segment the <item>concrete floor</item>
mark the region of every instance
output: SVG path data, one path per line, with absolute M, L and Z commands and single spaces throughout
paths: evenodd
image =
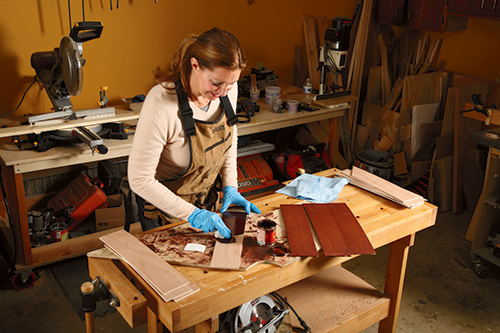
M 474 271 L 469 260 L 470 243 L 464 237 L 472 214 L 466 213 L 455 215 L 451 213 L 439 213 L 436 225 L 417 234 L 416 241 L 410 252 L 398 326 L 398 332 L 500 332 L 500 269 L 492 267 L 485 279 L 479 278 Z M 85 332 L 85 323 L 77 316 L 52 273 L 50 269 L 41 268 L 39 277 L 30 289 L 19 291 L 15 290 L 6 283 L 0 289 L 0 332 L 45 332 L 58 333 Z M 361 256 L 350 261 L 343 266 L 353 272 L 377 288 L 383 290 L 385 268 L 389 248 L 385 247 L 377 250 L 377 256 Z M 147 332 L 147 327 L 143 326 L 132 330 L 121 317 L 119 312 L 96 318 L 96 332 Z M 377 332 L 377 324 L 364 330 L 364 333 Z

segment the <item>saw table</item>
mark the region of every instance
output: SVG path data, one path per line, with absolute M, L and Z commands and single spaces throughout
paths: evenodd
M 346 185 L 335 202 L 346 203 L 358 220 L 375 249 L 390 244 L 384 293 L 380 292 L 339 266 L 352 257 L 325 257 L 321 250 L 319 257 L 304 257 L 283 267 L 270 264 L 259 264 L 245 271 L 220 270 L 203 267 L 173 266 L 201 290 L 177 302 L 164 302 L 160 297 L 135 271 L 122 261 L 102 258 L 88 258 L 90 276 L 95 279 L 98 275 L 118 297 L 121 305 L 117 309 L 132 328 L 147 323 L 149 332 L 162 332 L 162 324 L 173 333 L 195 326 L 197 332 L 217 332 L 220 314 L 273 291 L 277 291 L 287 297 L 300 315 L 311 327 L 313 332 L 357 332 L 380 321 L 379 332 L 394 332 L 396 328 L 409 249 L 413 244 L 417 232 L 435 224 L 437 207 L 427 203 L 412 209 L 407 208 L 351 185 Z M 252 200 L 264 213 L 275 211 L 282 204 L 294 204 L 302 201 L 276 193 Z M 327 177 L 332 176 L 337 170 L 331 169 L 316 174 Z M 308 306 L 307 298 L 323 306 L 320 312 L 316 306 Z

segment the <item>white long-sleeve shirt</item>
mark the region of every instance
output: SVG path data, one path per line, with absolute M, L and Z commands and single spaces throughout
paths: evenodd
M 161 210 L 173 216 L 187 221 L 188 218 L 194 210 L 195 206 L 183 200 L 158 181 L 177 178 L 186 172 L 189 166 L 190 152 L 188 141 L 183 128 L 179 112 L 177 95 L 167 90 L 159 83 L 151 89 L 143 103 L 128 161 L 128 178 L 132 191 Z M 235 125 L 231 149 L 229 151 L 221 171 L 223 186 L 237 186 L 236 156 L 237 152 L 237 130 Z M 216 121 L 223 111 L 218 99 L 210 103 L 208 110 L 203 111 L 190 102 L 194 119 L 205 121 Z M 235 113 L 237 100 L 237 86 L 227 92 Z

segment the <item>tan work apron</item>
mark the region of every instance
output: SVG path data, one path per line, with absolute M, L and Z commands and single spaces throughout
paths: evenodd
M 178 92 L 180 111 L 190 150 L 190 163 L 186 172 L 176 179 L 159 181 L 166 186 L 174 193 L 186 201 L 193 204 L 199 208 L 215 211 L 219 208 L 219 194 L 221 190 L 221 182 L 219 173 L 224 163 L 229 150 L 232 145 L 233 127 L 237 122 L 236 116 L 227 96 L 221 97 L 221 105 L 224 110 L 218 120 L 211 122 L 197 120 L 192 117 L 193 114 L 188 102 L 185 92 Z M 144 210 L 144 217 L 151 220 L 161 218 L 161 224 L 172 223 L 179 220 L 145 201 Z

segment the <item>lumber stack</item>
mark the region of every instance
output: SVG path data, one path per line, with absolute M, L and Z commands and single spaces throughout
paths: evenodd
M 354 166 L 351 170 L 342 170 L 336 175 L 350 179 L 350 184 L 359 187 L 383 197 L 406 207 L 410 208 L 414 208 L 419 206 L 426 201 L 423 197 L 405 189 L 376 175 Z
M 160 296 L 165 301 L 173 300 L 178 301 L 200 290 L 197 286 L 186 278 L 172 266 L 163 260 L 131 234 L 123 230 L 121 230 L 101 237 L 100 239 L 108 249 L 134 269 Z

